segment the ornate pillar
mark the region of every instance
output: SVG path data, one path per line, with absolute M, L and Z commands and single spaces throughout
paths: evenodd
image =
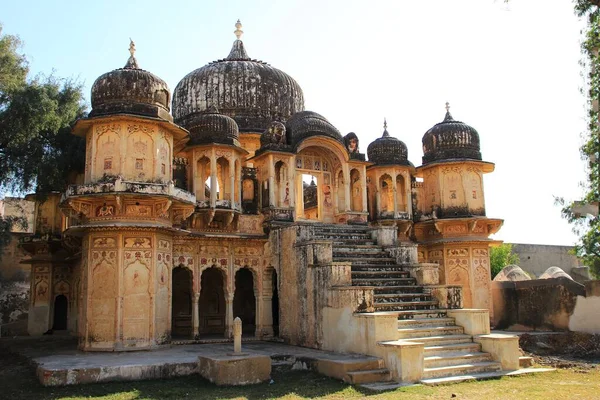
M 393 217 L 396 218 L 398 214 L 398 203 L 397 199 L 398 197 L 397 188 L 397 184 L 396 177 L 394 180 L 394 177 L 392 181 L 393 197 L 393 201 L 394 205 L 393 206 L 393 210 L 394 212 Z M 395 176 L 395 174 L 391 175 L 394 176 Z
M 263 306 L 260 294 L 260 290 L 255 289 L 254 291 L 256 312 L 255 319 L 255 337 L 258 338 L 262 337 L 263 331 L 263 320 L 262 316 L 264 311 L 262 310 Z
M 367 181 L 366 168 L 367 167 L 363 166 L 362 171 L 361 181 L 362 189 L 362 211 L 364 212 L 368 212 L 367 201 Z
M 200 292 L 194 292 L 192 298 L 192 325 L 191 338 L 194 339 L 199 337 L 199 306 Z
M 226 297 L 226 318 L 225 325 L 226 323 L 225 336 L 227 338 L 231 338 L 233 334 L 233 318 L 234 320 L 233 311 L 233 305 L 234 295 L 232 294 L 228 294 L 227 292 Z
M 345 201 L 345 211 L 347 212 L 351 211 L 351 194 L 350 185 L 351 185 L 349 168 L 347 164 L 343 164 L 342 168 L 343 170 L 344 183 Z
M 211 184 L 210 191 L 210 208 L 216 208 L 217 192 L 217 165 L 215 155 L 213 150 L 210 161 L 211 170 L 210 179 Z
M 275 174 L 273 162 L 273 159 L 271 155 L 269 155 L 268 173 L 269 191 L 269 206 L 274 208 L 275 204 L 275 186 L 274 188 L 275 179 L 274 174 Z
M 410 178 L 410 174 L 405 173 L 404 175 L 403 173 L 405 185 L 405 198 L 406 210 L 409 216 L 413 216 L 412 205 L 412 183 Z
M 233 210 L 235 202 L 237 201 L 235 189 L 235 175 L 236 175 L 234 158 L 232 157 L 228 160 L 229 162 L 230 194 L 231 207 Z
M 262 298 L 262 322 L 263 320 L 262 329 L 262 336 L 269 337 L 274 336 L 273 326 L 272 303 L 272 294 L 265 294 Z

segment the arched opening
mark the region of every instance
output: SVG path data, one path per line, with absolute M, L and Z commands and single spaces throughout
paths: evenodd
M 386 174 L 380 177 L 379 184 L 380 201 L 379 206 L 379 216 L 386 216 L 394 211 L 393 193 L 392 178 Z
M 254 335 L 256 326 L 256 301 L 254 293 L 254 281 L 252 272 L 247 268 L 241 268 L 236 272 L 235 279 L 235 288 L 233 304 L 233 308 L 234 318 L 239 317 L 242 321 L 242 332 L 245 334 Z
M 196 171 L 195 190 L 196 198 L 201 201 L 208 201 L 210 198 L 210 177 L 211 173 L 210 166 L 210 160 L 208 157 L 204 156 L 197 161 Z
M 217 158 L 217 200 L 232 200 L 231 195 L 231 179 L 230 164 L 228 160 L 223 157 Z
M 344 213 L 342 212 L 346 211 L 345 192 L 344 183 L 343 172 L 339 171 L 337 178 L 336 184 L 337 190 L 337 208 L 339 213 Z
M 363 210 L 362 190 L 361 179 L 360 173 L 355 169 L 353 169 L 350 174 L 351 186 L 351 210 L 355 212 L 359 212 Z
M 214 266 L 203 271 L 201 278 L 201 289 L 199 303 L 199 334 L 224 334 L 225 328 L 226 309 L 224 283 L 224 273 Z
M 303 211 L 303 215 L 305 219 L 315 220 L 319 219 L 318 184 L 317 178 L 315 176 L 307 174 L 303 174 L 302 179 Z
M 279 309 L 278 286 L 278 280 L 277 273 L 274 269 L 272 272 L 272 320 L 273 332 L 275 337 L 279 337 Z
M 406 186 L 404 177 L 401 175 L 397 175 L 396 180 L 396 191 L 397 205 L 396 209 L 400 212 L 407 212 L 406 191 Z
M 290 203 L 289 184 L 287 167 L 285 163 L 280 161 L 275 164 L 275 201 L 277 207 L 289 207 Z
M 172 314 L 171 331 L 173 337 L 184 336 L 189 337 L 192 333 L 192 274 L 189 269 L 181 267 L 175 267 L 172 273 Z
M 66 296 L 61 294 L 61 295 L 56 296 L 54 303 L 54 311 L 53 326 L 53 330 L 67 330 L 68 310 L 68 301 Z

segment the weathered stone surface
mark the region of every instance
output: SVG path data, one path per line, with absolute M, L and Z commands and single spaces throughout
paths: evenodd
M 270 357 L 263 355 L 250 354 L 244 355 L 233 355 L 198 356 L 198 373 L 206 379 L 218 385 L 231 386 L 256 384 L 266 381 L 270 379 L 271 367 L 271 361 Z

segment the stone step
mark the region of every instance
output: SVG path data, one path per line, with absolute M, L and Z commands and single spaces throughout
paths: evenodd
M 375 301 L 382 303 L 390 301 L 394 302 L 397 301 L 431 301 L 433 296 L 423 293 L 388 293 L 384 294 L 376 293 L 374 296 Z
M 341 239 L 337 238 L 332 240 L 333 247 L 338 246 L 359 245 L 368 246 L 372 246 L 376 245 L 374 241 L 370 240 L 360 239 Z
M 501 364 L 497 362 L 478 362 L 463 364 L 430 368 L 423 368 L 423 379 L 427 379 L 445 377 L 459 375 L 464 375 L 478 373 L 500 371 L 501 369 Z
M 421 327 L 399 328 L 398 331 L 399 335 L 399 339 L 417 338 L 426 337 L 438 336 L 445 335 L 458 335 L 464 333 L 464 328 L 459 326 L 440 326 L 436 327 Z
M 515 376 L 519 375 L 555 371 L 551 368 L 526 368 L 513 371 L 495 371 L 491 372 L 475 373 L 464 375 L 458 375 L 449 377 L 437 378 L 423 379 L 419 382 L 425 385 L 432 386 L 476 380 L 495 379 L 505 376 Z M 371 384 L 376 388 L 378 387 L 377 384 Z
M 342 242 L 339 243 L 341 244 L 338 244 L 334 243 L 333 247 L 334 251 L 342 251 L 340 252 L 349 251 L 361 250 L 372 251 L 370 250 L 384 251 L 381 246 L 374 244 L 365 244 L 367 245 L 359 244 L 347 245 Z
M 412 319 L 398 320 L 398 328 L 418 327 L 437 326 L 451 326 L 455 325 L 455 318 L 423 318 L 421 319 Z
M 405 285 L 395 286 L 391 285 L 387 286 L 375 287 L 374 290 L 375 295 L 384 294 L 407 293 L 425 293 L 423 286 L 419 286 L 415 285 Z
M 447 317 L 447 309 L 433 309 L 431 310 L 411 310 L 403 311 L 398 314 L 398 320 L 411 319 L 419 319 L 436 318 L 440 318 Z
M 354 264 L 366 264 L 393 265 L 397 265 L 395 258 L 385 257 L 361 257 L 357 258 L 353 257 L 335 257 L 334 255 L 333 260 L 335 262 L 350 262 Z
M 320 231 L 315 233 L 313 237 L 320 238 L 341 238 L 356 239 L 360 239 L 373 240 L 370 234 L 362 232 L 326 232 Z
M 352 371 L 347 373 L 345 381 L 352 384 L 372 383 L 377 382 L 383 382 L 391 380 L 391 375 L 389 370 L 384 368 L 385 369 L 364 370 L 356 371 Z
M 355 264 L 353 263 L 352 267 L 352 271 L 363 271 L 380 272 L 384 273 L 388 271 L 405 271 L 405 268 L 399 265 L 392 265 L 370 264 Z
M 489 353 L 481 352 L 463 353 L 449 353 L 441 355 L 424 356 L 424 368 L 432 368 L 457 365 L 492 361 L 491 355 Z
M 391 270 L 381 271 L 374 271 L 352 270 L 352 277 L 363 278 L 369 277 L 378 278 L 382 278 L 403 277 L 410 277 L 409 272 L 405 271 L 395 271 Z
M 442 355 L 454 353 L 473 353 L 481 351 L 481 345 L 478 343 L 471 342 L 469 343 L 451 343 L 447 344 L 433 345 L 429 344 L 424 347 L 424 356 L 429 356 Z
M 359 278 L 355 279 L 352 279 L 352 286 L 392 286 L 405 285 L 416 284 L 416 280 L 413 278 L 379 278 L 375 279 L 371 278 Z
M 350 251 L 342 252 L 334 248 L 333 253 L 333 258 L 367 258 L 386 259 L 390 258 L 388 254 L 380 251 L 366 251 L 363 249 L 358 249 L 354 251 Z
M 405 339 L 403 340 L 414 342 L 424 343 L 426 347 L 433 346 L 448 344 L 472 343 L 472 338 L 470 335 L 462 334 L 456 334 L 454 335 L 444 335 L 424 337 L 413 338 Z
M 432 310 L 437 306 L 438 302 L 436 301 L 408 301 L 406 302 L 388 302 L 380 303 L 378 302 L 374 303 L 374 308 L 378 311 L 393 311 L 416 310 Z
M 360 232 L 366 232 L 371 231 L 369 227 L 365 225 L 350 225 L 328 224 L 320 224 L 315 226 L 315 231 L 325 231 L 329 232 L 333 231 L 333 232 L 337 231 Z

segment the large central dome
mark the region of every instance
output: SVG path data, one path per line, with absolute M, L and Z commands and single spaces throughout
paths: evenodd
M 221 113 L 229 116 L 236 121 L 241 132 L 263 132 L 274 119 L 287 120 L 292 114 L 304 110 L 304 102 L 302 90 L 296 81 L 285 73 L 263 62 L 249 58 L 241 40 L 241 25 L 238 20 L 235 33 L 237 37 L 227 58 L 212 62 L 190 73 L 179 82 L 174 91 L 172 107 L 175 122 L 185 127 L 189 118 L 198 113 L 203 113 L 215 106 Z

